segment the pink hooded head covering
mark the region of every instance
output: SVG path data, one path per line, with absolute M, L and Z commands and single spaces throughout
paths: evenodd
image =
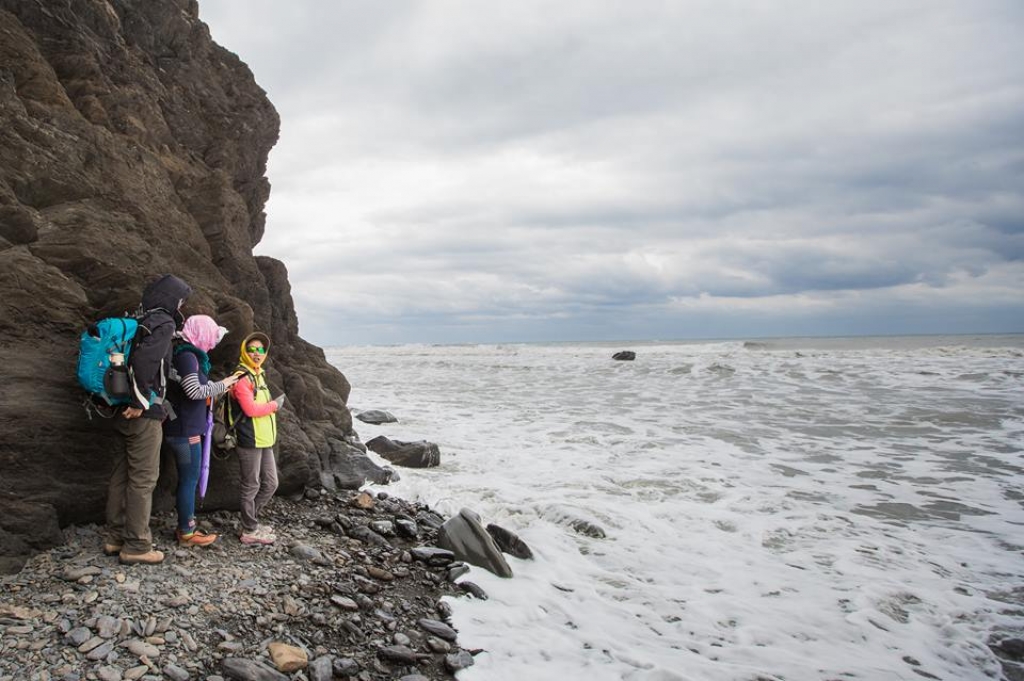
M 181 336 L 187 341 L 203 352 L 208 352 L 214 348 L 228 331 L 219 325 L 211 317 L 204 315 L 193 315 L 186 320 L 181 331 Z

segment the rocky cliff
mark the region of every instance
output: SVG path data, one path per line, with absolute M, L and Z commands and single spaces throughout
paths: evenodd
M 74 522 L 100 521 L 115 442 L 105 421 L 87 419 L 74 375 L 78 334 L 90 320 L 135 309 L 144 283 L 164 272 L 179 275 L 196 290 L 183 311 L 210 314 L 232 331 L 212 355 L 216 375 L 233 365 L 242 336 L 255 327 L 270 334 L 274 345 L 268 370 L 271 385 L 288 393 L 277 450 L 285 495 L 313 484 L 353 484 L 353 467 L 378 475 L 350 446 L 354 434 L 346 402 L 350 387 L 344 376 L 325 361 L 323 352 L 300 338 L 284 264 L 252 253 L 267 227 L 263 209 L 271 188 L 265 174 L 267 156 L 278 137 L 279 116 L 244 62 L 213 42 L 193 0 L 0 0 L 0 569 L 16 567 L 23 554 L 61 540 L 58 527 Z M 235 503 L 235 462 L 215 460 L 206 508 L 224 508 Z M 156 508 L 169 506 L 174 467 L 165 462 Z

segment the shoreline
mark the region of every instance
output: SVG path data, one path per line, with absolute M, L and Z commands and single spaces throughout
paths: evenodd
M 431 546 L 443 518 L 423 504 L 405 501 L 385 493 L 343 492 L 302 499 L 275 497 L 264 512 L 278 534 L 278 543 L 266 547 L 241 545 L 236 534 L 237 513 L 220 511 L 200 515 L 200 528 L 222 536 L 208 548 L 178 548 L 173 540 L 174 512 L 153 515 L 155 545 L 168 555 L 160 565 L 123 565 L 102 553 L 101 525 L 66 526 L 63 544 L 32 556 L 20 572 L 0 578 L 5 593 L 0 605 L 0 681 L 41 679 L 124 681 L 139 679 L 291 679 L 268 652 L 277 642 L 297 649 L 307 658 L 306 679 L 356 678 L 361 681 L 454 679 L 454 671 L 472 664 L 472 654 L 458 647 L 455 629 L 450 628 L 450 605 L 441 599 L 465 592 L 447 578 L 453 561 L 415 549 Z

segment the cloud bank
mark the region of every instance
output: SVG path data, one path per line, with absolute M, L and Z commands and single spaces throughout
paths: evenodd
M 886 333 L 1024 332 L 1024 8 L 1017 0 L 913 0 L 822 3 L 804 0 L 762 2 L 683 1 L 347 3 L 259 0 L 201 0 L 200 13 L 216 40 L 246 61 L 282 115 L 282 138 L 271 155 L 267 235 L 258 250 L 286 262 L 304 337 L 322 344 L 703 338 Z

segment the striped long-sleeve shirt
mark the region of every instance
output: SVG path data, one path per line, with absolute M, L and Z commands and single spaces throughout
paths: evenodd
M 193 438 L 205 434 L 208 422 L 208 401 L 225 392 L 224 383 L 211 381 L 208 376 L 202 373 L 198 359 L 194 353 L 187 349 L 174 354 L 174 367 L 179 377 L 178 381 L 171 381 L 168 391 L 168 399 L 177 417 L 164 423 L 164 435 L 170 437 L 186 437 Z

